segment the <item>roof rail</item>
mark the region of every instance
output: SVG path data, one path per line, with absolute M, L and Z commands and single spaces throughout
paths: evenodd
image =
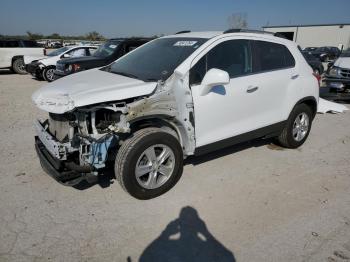
M 192 32 L 189 30 L 183 30 L 185 31 L 180 31 L 174 34 L 179 34 L 188 33 Z
M 266 34 L 272 35 L 274 36 L 287 39 L 285 36 L 279 33 L 275 33 L 267 31 L 258 30 L 242 29 L 230 29 L 225 31 L 224 30 L 224 34 L 233 33 L 249 33 Z

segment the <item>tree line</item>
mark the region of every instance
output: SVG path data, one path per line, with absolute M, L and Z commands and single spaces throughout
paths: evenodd
M 0 34 L 0 38 L 9 38 L 24 39 L 29 40 L 50 39 L 54 39 L 69 40 L 73 40 L 77 39 L 81 40 L 98 41 L 102 41 L 106 39 L 104 36 L 99 33 L 95 31 L 90 32 L 84 35 L 76 36 L 67 36 L 61 35 L 57 33 L 53 33 L 49 35 L 45 35 L 40 33 L 33 33 L 27 30 L 26 35 L 4 35 Z

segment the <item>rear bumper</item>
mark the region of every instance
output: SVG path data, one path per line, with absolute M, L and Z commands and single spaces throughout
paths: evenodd
M 338 101 L 350 101 L 350 92 L 340 92 L 333 88 L 325 87 L 327 88 L 321 88 L 320 91 L 320 97 L 327 100 Z

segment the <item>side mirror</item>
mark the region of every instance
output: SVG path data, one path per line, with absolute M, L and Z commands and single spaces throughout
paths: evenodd
M 68 53 L 65 54 L 61 57 L 66 58 L 72 57 L 69 55 L 71 54 L 66 54 Z
M 213 87 L 222 85 L 226 85 L 230 83 L 230 79 L 229 74 L 225 71 L 219 69 L 213 68 L 214 69 L 210 69 L 205 75 L 203 79 L 201 84 L 203 87 L 201 94 L 203 96 L 209 93 Z

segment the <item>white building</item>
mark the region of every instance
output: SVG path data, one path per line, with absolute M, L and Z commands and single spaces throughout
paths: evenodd
M 277 26 L 264 26 L 262 30 L 276 33 L 280 33 L 289 39 L 294 41 L 299 44 L 302 48 L 309 47 L 332 46 L 337 47 L 341 49 L 342 46 L 346 49 L 350 48 L 350 24 L 322 24 L 318 25 L 299 25 Z

